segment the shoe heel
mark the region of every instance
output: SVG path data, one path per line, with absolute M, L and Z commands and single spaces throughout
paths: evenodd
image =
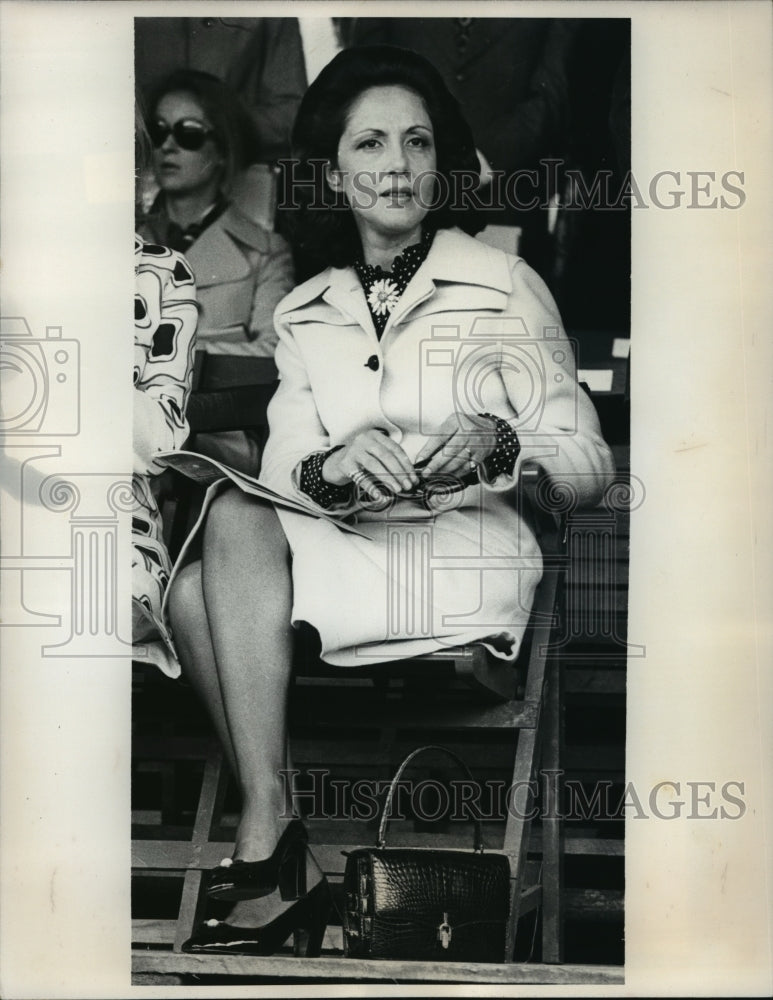
M 305 951 L 300 952 L 301 957 L 311 958 L 315 958 L 321 955 L 327 923 L 327 918 L 324 921 L 312 930 L 306 933 Z
M 309 931 L 305 928 L 295 928 L 293 935 L 293 953 L 294 957 L 308 957 Z
M 328 921 L 332 906 L 330 891 L 327 881 L 323 880 L 311 892 L 307 898 L 309 904 L 304 927 L 298 927 L 294 933 L 294 956 L 309 958 L 320 956 Z
M 278 885 L 280 896 L 283 901 L 297 900 L 306 895 L 306 844 L 298 844 L 289 850 L 283 859 L 279 869 L 278 878 Z

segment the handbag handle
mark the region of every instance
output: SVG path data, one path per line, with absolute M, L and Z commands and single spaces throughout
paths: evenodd
M 388 822 L 391 817 L 391 809 L 396 787 L 404 771 L 408 765 L 416 756 L 429 750 L 439 751 L 451 757 L 460 767 L 471 782 L 475 781 L 467 765 L 454 751 L 439 745 L 426 745 L 411 752 L 401 763 L 390 784 L 379 826 L 376 846 L 383 849 L 386 845 L 386 830 Z M 482 821 L 469 814 L 474 824 L 474 838 L 473 851 L 483 853 Z

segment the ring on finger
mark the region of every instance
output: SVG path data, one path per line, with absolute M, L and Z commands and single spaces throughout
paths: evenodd
M 464 459 L 466 463 L 471 469 L 476 467 L 476 463 L 472 456 L 472 451 L 469 446 L 465 446 L 462 450 L 461 454 Z
M 355 486 L 360 487 L 364 480 L 368 478 L 367 474 L 363 468 L 357 468 L 352 474 L 350 478 Z

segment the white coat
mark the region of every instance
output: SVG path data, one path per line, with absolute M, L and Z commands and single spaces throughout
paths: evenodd
M 270 432 L 260 479 L 273 488 L 309 500 L 298 488 L 300 462 L 306 456 L 345 442 L 362 429 L 381 427 L 413 458 L 451 413 L 492 413 L 510 420 L 522 445 L 513 474 L 479 482 L 441 503 L 433 519 L 403 523 L 417 508 L 402 500 L 385 512 L 355 511 L 358 526 L 369 538 L 344 533 L 329 523 L 280 509 L 278 513 L 293 554 L 293 622 L 308 621 L 320 632 L 323 659 L 341 666 L 394 659 L 448 646 L 481 640 L 505 660 L 516 658 L 542 568 L 535 535 L 517 511 L 517 485 L 524 466 L 537 463 L 549 476 L 570 484 L 583 504 L 597 504 L 613 473 L 612 454 L 602 438 L 594 406 L 577 384 L 574 359 L 555 305 L 544 283 L 524 261 L 494 249 L 456 230 L 439 230 L 427 257 L 406 288 L 378 340 L 359 279 L 352 268 L 328 269 L 295 289 L 278 306 L 274 317 L 279 340 L 275 356 L 281 381 L 269 409 Z

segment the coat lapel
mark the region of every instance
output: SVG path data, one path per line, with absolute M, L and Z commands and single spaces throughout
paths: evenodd
M 441 230 L 436 235 L 427 258 L 406 287 L 385 327 L 382 343 L 390 331 L 410 318 L 455 310 L 503 310 L 512 289 L 509 260 L 505 254 L 455 230 Z M 375 340 L 376 332 L 361 283 L 353 268 L 330 268 L 290 293 L 284 303 L 283 313 L 291 322 L 295 309 L 306 319 L 314 319 L 314 302 L 320 300 L 334 308 L 343 319 L 358 326 Z
M 197 278 L 197 286 L 204 287 L 242 280 L 250 274 L 254 266 L 241 250 L 240 245 L 266 253 L 268 249 L 268 236 L 264 231 L 231 207 L 202 232 L 199 237 L 185 253 Z
M 249 265 L 222 227 L 214 224 L 207 228 L 185 253 L 196 276 L 198 288 L 203 288 L 218 284 L 223 284 L 243 278 L 249 273 Z
M 458 231 L 441 229 L 436 235 L 426 260 L 409 283 L 389 319 L 384 333 L 407 319 L 452 310 L 472 310 L 503 309 L 513 287 L 507 257 L 502 253 Z
M 324 300 L 357 323 L 362 329 L 376 337 L 376 332 L 371 315 L 360 280 L 356 272 L 351 268 L 335 269 L 331 270 L 330 283 L 323 295 Z

